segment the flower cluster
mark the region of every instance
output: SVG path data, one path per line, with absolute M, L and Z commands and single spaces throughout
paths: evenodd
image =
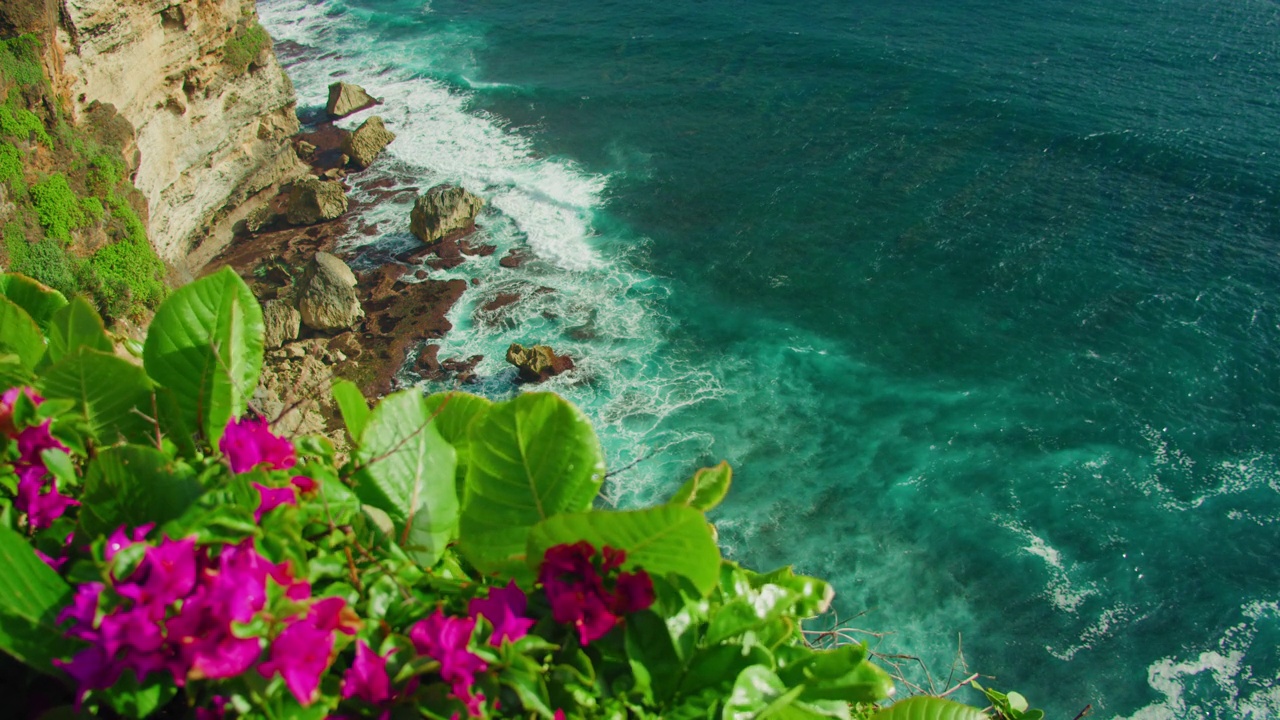
M 304 706 L 315 699 L 321 677 L 327 670 L 334 654 L 335 632 L 353 634 L 360 622 L 341 598 L 312 599 L 310 584 L 294 578 L 288 564 L 275 564 L 258 554 L 251 539 L 216 549 L 198 547 L 193 538 L 178 540 L 163 538 L 158 544 L 146 546 L 136 567 L 122 577 L 111 576 L 108 583 L 81 584 L 72 603 L 58 619 L 71 624 L 67 634 L 89 644 L 69 662 L 57 662 L 77 683 L 80 700 L 90 690 L 109 688 L 129 669 L 141 683 L 151 673 L 168 673 L 179 687 L 190 680 L 230 678 L 255 668 L 266 678 L 281 674 L 287 687 Z M 265 637 L 243 637 L 235 631 L 267 609 L 269 581 L 279 588 L 283 600 L 270 610 L 270 632 Z M 127 537 L 122 527 L 107 541 L 106 554 L 109 563 L 143 538 L 150 528 L 142 527 Z M 260 661 L 265 646 L 268 657 Z
M 263 464 L 270 470 L 288 470 L 296 465 L 295 449 L 290 441 L 271 432 L 268 423 L 263 420 L 247 418 L 239 421 L 232 420 L 227 426 L 218 445 L 234 474 L 245 473 Z M 259 521 L 272 510 L 282 505 L 297 505 L 298 495 L 311 496 L 317 492 L 319 486 L 314 479 L 304 476 L 294 476 L 286 487 L 272 487 L 255 482 L 251 484 L 259 492 L 260 502 L 255 512 L 255 520 Z
M 555 621 L 572 625 L 577 629 L 580 645 L 585 646 L 608 633 L 626 614 L 646 609 L 651 606 L 655 598 L 652 580 L 643 569 L 632 572 L 617 572 L 626 560 L 626 551 L 605 546 L 599 556 L 590 542 L 582 541 L 574 544 L 559 545 L 549 549 L 540 568 L 539 579 L 543 586 Z
M 18 457 L 13 461 L 14 472 L 18 475 L 17 494 L 14 504 L 16 509 L 26 514 L 29 526 L 34 532 L 48 528 L 72 506 L 78 505 L 77 501 L 59 492 L 56 479 L 47 469 L 42 453 L 47 450 L 68 452 L 68 448 L 51 435 L 51 420 L 19 429 L 14 419 L 15 405 L 22 394 L 34 405 L 39 406 L 44 400 L 29 387 L 14 387 L 0 394 L 0 431 L 17 443 Z

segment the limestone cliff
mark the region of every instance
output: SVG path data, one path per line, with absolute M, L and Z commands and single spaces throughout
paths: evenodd
M 112 104 L 136 129 L 137 165 L 132 178 L 149 203 L 149 237 L 161 257 L 180 271 L 198 267 L 230 238 L 229 221 L 244 213 L 244 200 L 277 182 L 303 172 L 287 139 L 298 129 L 292 85 L 277 62 L 264 31 L 257 23 L 254 0 L 63 0 L 56 29 L 55 77 L 78 115 L 95 102 Z

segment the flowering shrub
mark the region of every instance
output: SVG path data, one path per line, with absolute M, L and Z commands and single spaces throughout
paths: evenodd
M 723 560 L 704 514 L 723 499 L 731 481 L 727 465 L 701 470 L 664 504 L 625 512 L 592 509 L 605 473 L 595 432 L 577 409 L 553 394 L 528 393 L 499 404 L 465 394 L 395 393 L 370 408 L 352 385 L 338 382 L 334 391 L 351 440 L 350 460 L 339 464 L 327 439 L 282 437 L 248 408 L 263 354 L 261 311 L 238 276 L 225 270 L 176 291 L 157 311 L 138 362 L 119 353 L 91 308 L 20 276 L 0 276 L 0 556 L 0 651 L 66 686 L 65 702 L 86 713 L 113 717 L 274 718 L 425 718 L 766 717 L 814 718 L 985 717 L 979 710 L 938 698 L 915 698 L 885 707 L 894 685 L 859 643 L 819 650 L 806 644 L 800 621 L 826 611 L 833 593 L 826 583 L 782 568 L 762 575 Z

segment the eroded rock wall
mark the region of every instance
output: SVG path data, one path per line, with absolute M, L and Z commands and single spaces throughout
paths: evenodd
M 252 34 L 258 28 L 254 0 L 64 0 L 57 35 L 62 62 L 61 83 L 78 114 L 95 102 L 112 104 L 136 129 L 139 156 L 133 182 L 145 195 L 150 206 L 149 235 L 161 257 L 182 272 L 197 267 L 231 237 L 228 219 L 251 195 L 304 171 L 287 140 L 298 129 L 293 88 L 266 41 L 262 50 L 237 63 L 234 53 L 255 48 Z

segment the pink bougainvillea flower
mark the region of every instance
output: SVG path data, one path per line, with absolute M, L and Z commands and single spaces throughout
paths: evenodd
M 233 472 L 238 473 L 246 472 L 261 464 L 265 464 L 272 470 L 288 470 L 296 464 L 295 450 L 291 442 L 272 433 L 266 420 L 248 418 L 243 420 L 229 422 L 219 443 L 219 448 L 228 461 Z
M 258 490 L 260 497 L 260 502 L 254 514 L 255 521 L 259 521 L 272 510 L 282 505 L 297 505 L 297 499 L 295 487 L 273 488 L 255 482 L 251 485 Z
M 14 406 L 20 393 L 24 394 L 37 406 L 43 402 L 43 398 L 36 393 L 33 388 L 26 386 L 21 387 L 12 387 L 0 394 L 0 433 L 11 436 L 17 434 L 17 429 L 13 421 Z
M 525 636 L 530 628 L 535 624 L 534 620 L 525 616 L 527 608 L 527 596 L 516 585 L 515 581 L 511 580 L 506 587 L 491 589 L 487 598 L 470 600 L 468 611 L 471 617 L 481 616 L 490 622 L 494 629 L 489 641 L 494 647 L 499 647 L 504 640 L 516 641 Z
M 146 535 L 155 527 L 155 523 L 148 523 L 137 527 L 127 534 L 124 525 L 119 527 L 108 537 L 104 549 L 105 560 L 109 561 L 120 551 L 136 543 L 144 540 Z
M 277 570 L 277 566 L 260 555 L 253 546 L 253 540 L 246 540 L 236 545 L 224 546 L 219 557 L 217 569 L 211 572 L 208 587 L 211 601 L 221 608 L 228 621 L 249 622 L 254 614 L 262 610 L 266 600 L 266 578 Z
M 394 647 L 385 656 L 377 654 L 362 640 L 357 642 L 355 661 L 345 674 L 341 698 L 346 699 L 357 698 L 374 705 L 382 705 L 391 699 L 390 679 L 386 668 L 389 657 L 396 651 Z
M 302 705 L 308 705 L 315 700 L 321 677 L 328 668 L 334 643 L 334 632 L 321 629 L 307 619 L 292 622 L 272 643 L 269 658 L 258 666 L 258 672 L 268 679 L 278 673 L 283 677 L 286 686 Z
M 441 663 L 440 675 L 451 687 L 453 695 L 463 702 L 471 716 L 478 716 L 485 696 L 471 694 L 470 689 L 475 681 L 475 675 L 487 669 L 487 662 L 467 649 L 476 623 L 474 618 L 446 617 L 439 608 L 433 614 L 410 628 L 409 636 L 419 654 L 429 656 Z
M 290 481 L 291 485 L 297 489 L 304 497 L 310 497 L 317 493 L 320 484 L 312 478 L 305 476 L 294 476 Z
M 43 423 L 25 428 L 18 432 L 16 438 L 19 451 L 19 458 L 16 465 L 23 466 L 44 465 L 40 454 L 46 450 L 59 450 L 63 452 L 69 452 L 69 448 L 51 435 L 51 421 L 46 419 Z
M 654 601 L 652 581 L 644 571 L 616 573 L 627 557 L 624 551 L 608 547 L 602 548 L 600 569 L 595 565 L 596 551 L 588 542 L 555 546 L 547 550 L 538 576 L 551 606 L 554 621 L 574 625 L 578 633 L 580 645 L 585 646 L 608 633 L 625 614 L 648 608 Z
M 78 501 L 60 493 L 53 477 L 47 474 L 43 465 L 32 465 L 26 466 L 16 465 L 19 480 L 14 505 L 16 509 L 27 514 L 30 527 L 36 531 L 48 528 L 70 508 L 79 505 Z
M 341 632 L 348 635 L 353 635 L 360 629 L 361 621 L 355 613 L 346 603 L 344 599 L 336 597 L 329 597 L 314 602 L 309 609 L 306 617 L 308 621 L 318 628 L 327 632 Z
M 71 637 L 83 640 L 87 640 L 96 635 L 93 630 L 95 623 L 100 596 L 105 588 L 104 583 L 90 582 L 77 586 L 72 602 L 61 611 L 56 620 L 58 624 L 71 621 L 74 625 L 66 634 Z
M 78 652 L 69 662 L 56 659 L 51 662 L 68 674 L 75 682 L 78 688 L 76 703 L 78 709 L 87 693 L 92 690 L 109 688 L 118 680 L 124 668 L 112 660 L 99 645 L 91 645 Z
M 655 602 L 655 594 L 652 580 L 646 572 L 640 570 L 634 573 L 628 572 L 620 573 L 616 582 L 614 600 L 611 610 L 618 615 L 622 615 L 643 610 L 649 608 Z
M 197 553 L 194 537 L 178 541 L 164 538 L 159 545 L 148 547 L 142 561 L 129 577 L 116 583 L 116 591 L 122 596 L 130 599 L 139 605 L 164 608 L 191 593 L 197 582 Z

